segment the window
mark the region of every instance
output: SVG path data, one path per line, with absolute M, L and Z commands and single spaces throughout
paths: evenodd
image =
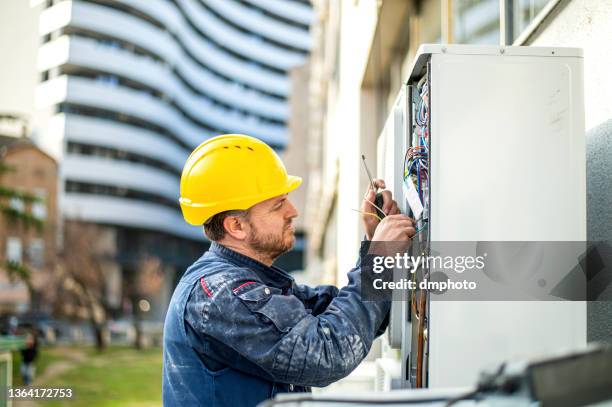
M 13 209 L 17 211 L 22 212 L 24 211 L 24 203 L 22 199 L 17 197 L 11 197 L 10 199 L 9 206 Z
M 47 211 L 46 200 L 47 192 L 43 189 L 35 189 L 35 196 L 41 200 L 32 203 L 32 215 L 37 218 L 41 220 L 45 220 L 47 216 Z
M 29 245 L 28 252 L 28 257 L 31 264 L 35 267 L 44 267 L 44 241 L 41 239 L 32 239 Z
M 510 22 L 512 29 L 511 35 L 513 43 L 518 38 L 550 0 L 506 0 L 508 3 L 508 7 L 512 10 Z
M 8 237 L 6 247 L 6 257 L 7 261 L 21 263 L 22 259 L 22 247 L 21 240 L 16 237 Z
M 505 40 L 507 44 L 512 44 L 522 33 L 551 0 L 451 0 L 452 8 L 453 42 L 464 44 L 499 44 L 501 39 L 500 14 L 500 8 L 503 7 L 506 15 Z
M 500 36 L 500 0 L 456 0 L 452 2 L 453 14 L 453 42 L 464 44 L 498 44 Z

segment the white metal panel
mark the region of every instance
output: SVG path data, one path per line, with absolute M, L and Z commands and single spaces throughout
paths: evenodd
M 550 52 L 507 48 L 505 54 L 489 55 L 471 46 L 462 56 L 460 48 L 454 47 L 452 53 L 432 55 L 431 110 L 431 241 L 515 240 L 520 241 L 580 241 L 586 239 L 584 125 L 582 82 L 582 60 L 578 57 L 547 57 Z M 517 356 L 544 354 L 557 349 L 583 346 L 586 342 L 586 306 L 584 302 L 450 302 L 432 301 L 430 311 L 429 385 L 433 387 L 469 385 L 476 380 L 478 372 L 488 364 Z M 568 54 L 568 50 L 558 50 L 557 54 Z
M 432 59 L 432 175 L 438 181 L 432 184 L 432 233 L 432 240 L 505 240 L 571 241 L 586 239 L 585 158 L 581 58 L 555 58 L 487 56 L 434 55 Z
M 396 149 L 397 140 L 395 139 L 397 123 L 396 122 L 396 110 L 394 106 L 386 121 L 377 143 L 377 176 L 385 181 L 387 188 L 395 195 L 394 186 L 397 175 L 397 160 L 395 159 L 397 148 Z M 388 333 L 389 342 L 391 347 L 396 348 L 401 346 L 402 325 L 401 325 L 399 309 L 395 303 L 392 303 Z
M 378 141 L 377 152 L 377 173 L 379 177 L 384 179 L 387 189 L 391 191 L 402 213 L 407 213 L 407 204 L 402 197 L 403 167 L 405 152 L 408 146 L 405 135 L 406 107 L 406 96 L 405 91 L 403 87 L 394 103 Z M 403 324 L 406 320 L 405 307 L 401 300 L 406 300 L 406 292 L 402 290 L 394 291 L 389 326 L 389 341 L 391 346 L 395 348 L 401 348 Z M 402 278 L 403 270 L 395 270 L 396 280 Z

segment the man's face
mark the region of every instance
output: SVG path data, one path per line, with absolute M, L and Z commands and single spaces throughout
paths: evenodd
M 285 195 L 272 198 L 257 204 L 250 208 L 247 221 L 249 232 L 246 242 L 255 250 L 259 252 L 264 253 L 271 258 L 275 259 L 292 248 L 295 241 L 295 230 L 292 224 L 292 220 L 298 215 L 298 212 L 285 193 Z

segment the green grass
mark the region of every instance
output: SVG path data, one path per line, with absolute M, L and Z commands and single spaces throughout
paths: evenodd
M 50 364 L 63 359 L 63 356 L 52 349 L 50 350 L 41 347 L 39 350 L 39 357 L 35 360 L 36 370 L 36 374 L 37 376 L 44 372 Z M 12 356 L 13 386 L 23 386 L 23 381 L 20 373 L 21 355 L 19 351 L 13 351 Z
M 120 406 L 130 407 L 161 406 L 161 381 L 162 353 L 159 348 L 150 349 L 139 351 L 125 347 L 112 347 L 101 353 L 97 353 L 94 349 L 82 348 L 71 349 L 67 348 L 45 349 L 42 354 L 49 372 L 55 368 L 50 363 L 59 363 L 64 365 L 57 375 L 52 375 L 41 383 L 35 383 L 39 387 L 57 387 L 72 388 L 75 396 L 72 400 L 58 401 L 45 401 L 39 405 L 46 407 L 55 407 L 59 406 L 74 407 L 86 406 L 97 407 L 111 407 Z M 78 351 L 78 357 L 74 356 Z

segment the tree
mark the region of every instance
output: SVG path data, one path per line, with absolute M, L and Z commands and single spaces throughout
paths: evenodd
M 108 343 L 108 319 L 110 312 L 110 307 L 107 300 L 107 281 L 102 264 L 114 255 L 106 249 L 97 246 L 99 232 L 94 224 L 71 220 L 64 223 L 64 240 L 56 275 L 56 289 L 58 293 L 58 301 L 56 305 L 56 312 L 66 316 L 80 318 L 85 317 L 89 319 L 93 331 L 97 349 L 101 351 L 105 349 Z
M 144 340 L 143 329 L 142 330 L 143 311 L 148 311 L 142 307 L 149 304 L 145 297 L 151 297 L 159 293 L 163 283 L 163 278 L 162 263 L 158 257 L 147 254 L 141 255 L 135 268 L 130 272 L 124 273 L 124 283 L 126 290 L 126 294 L 130 302 L 132 310 L 135 333 L 135 339 L 134 346 L 138 349 L 143 347 Z
M 40 198 L 28 193 L 23 192 L 0 184 L 0 211 L 7 224 L 13 227 L 34 228 L 41 232 L 44 226 L 44 222 L 26 211 L 25 208 L 33 203 L 40 201 Z M 26 285 L 30 298 L 31 304 L 37 304 L 38 292 L 33 285 L 31 279 L 31 272 L 28 266 L 24 262 L 6 258 L 4 267 L 11 282 L 20 281 Z M 0 180 L 7 173 L 17 171 L 14 167 L 7 165 L 4 161 L 3 155 L 0 155 Z M 23 202 L 22 209 L 17 205 L 12 205 L 12 202 Z

